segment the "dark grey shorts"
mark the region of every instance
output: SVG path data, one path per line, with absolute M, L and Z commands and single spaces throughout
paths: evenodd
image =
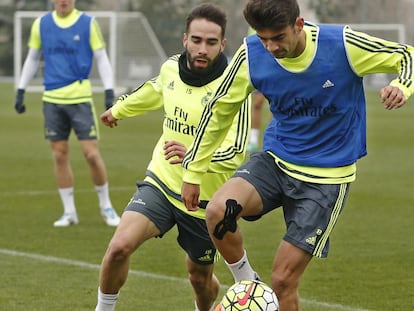
M 44 118 L 45 134 L 45 138 L 52 141 L 68 140 L 71 130 L 74 130 L 79 140 L 84 140 L 97 139 L 99 135 L 94 109 L 92 103 L 70 104 L 55 104 L 44 102 L 43 105 Z
M 185 213 L 173 205 L 164 195 L 161 191 L 151 184 L 145 182 L 143 183 L 138 183 L 138 188 L 133 197 L 124 210 L 135 211 L 146 216 L 161 230 L 161 237 L 175 226 L 173 225 L 177 225 L 178 233 L 177 241 L 182 248 L 186 252 L 193 262 L 203 265 L 215 263 L 216 249 L 209 236 L 205 220 L 197 218 Z
M 343 184 L 319 184 L 302 181 L 291 177 L 285 173 L 277 166 L 273 157 L 265 152 L 260 152 L 251 155 L 251 160 L 238 169 L 232 177 L 240 177 L 246 180 L 255 187 L 262 199 L 263 205 L 263 215 L 282 206 L 287 230 L 283 240 L 285 240 L 294 245 L 317 257 L 327 257 L 329 246 L 329 237 L 343 207 L 349 190 L 349 183 Z

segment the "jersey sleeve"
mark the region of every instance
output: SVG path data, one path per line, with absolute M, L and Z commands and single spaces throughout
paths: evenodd
M 248 141 L 250 133 L 251 119 L 251 98 L 249 95 L 242 105 L 237 115 L 234 117 L 233 122 L 224 140 L 218 149 L 214 152 L 207 172 L 221 173 L 235 170 L 242 165 L 245 159 Z
M 182 163 L 184 170 L 183 181 L 194 184 L 200 184 L 203 174 L 208 171 L 210 163 L 214 156 L 217 160 L 220 156 L 220 146 L 225 140 L 232 125 L 235 116 L 240 109 L 248 95 L 253 89 L 249 79 L 248 70 L 246 59 L 246 49 L 244 43 L 236 53 L 228 67 L 223 74 L 223 79 L 216 92 L 215 96 L 205 107 L 198 127 L 196 136 Z
M 99 50 L 100 49 L 105 48 L 106 45 L 99 25 L 96 19 L 92 18 L 90 26 L 91 27 L 90 32 L 90 44 L 93 51 Z
M 40 21 L 41 17 L 37 17 L 39 18 L 36 18 L 31 27 L 31 30 L 29 39 L 28 43 L 28 47 L 33 49 L 40 50 L 42 46 L 41 42 L 40 31 Z
M 160 76 L 146 82 L 128 94 L 123 95 L 118 99 L 116 103 L 111 109 L 113 117 L 117 119 L 122 119 L 127 117 L 131 117 L 143 114 L 146 112 L 155 110 L 159 109 L 163 107 L 162 92 L 161 85 Z
M 414 66 L 414 47 L 394 42 L 371 36 L 365 33 L 354 31 L 348 27 L 345 31 L 346 46 L 350 62 L 356 73 L 361 76 L 378 73 L 385 73 L 398 74 L 397 78 L 391 81 L 390 85 L 400 87 L 407 99 L 413 94 Z

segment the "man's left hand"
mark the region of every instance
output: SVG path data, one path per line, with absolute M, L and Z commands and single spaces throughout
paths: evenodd
M 182 143 L 175 141 L 166 141 L 164 145 L 164 151 L 165 159 L 169 161 L 170 164 L 178 164 L 182 163 L 183 160 L 186 153 L 187 149 Z
M 400 108 L 405 104 L 407 100 L 404 95 L 401 89 L 395 86 L 387 85 L 389 86 L 383 87 L 380 91 L 380 96 L 381 100 L 384 105 L 385 109 L 391 110 Z

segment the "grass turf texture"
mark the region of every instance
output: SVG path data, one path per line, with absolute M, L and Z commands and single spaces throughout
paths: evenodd
M 49 146 L 43 138 L 43 122 L 40 94 L 26 93 L 27 112 L 18 116 L 13 109 L 14 93 L 12 84 L 1 84 L 0 139 L 0 233 L 0 310 L 93 310 L 95 306 L 99 264 L 114 229 L 106 226 L 100 216 L 95 195 L 83 157 L 73 134 L 71 140 L 71 156 L 75 179 L 75 196 L 80 222 L 78 226 L 67 228 L 53 228 L 52 223 L 63 213 L 55 183 Z M 412 268 L 414 260 L 413 226 L 414 210 L 413 174 L 414 168 L 414 109 L 412 100 L 403 108 L 397 111 L 387 111 L 383 109 L 376 92 L 368 92 L 368 156 L 359 161 L 358 179 L 351 187 L 349 199 L 331 239 L 331 250 L 328 260 L 313 260 L 303 278 L 300 289 L 303 311 L 346 310 L 411 310 L 414 305 L 414 273 Z M 117 310 L 194 310 L 191 287 L 185 279 L 184 253 L 176 244 L 176 229 L 162 239 L 153 239 L 140 248 L 132 257 L 130 268 L 133 270 L 121 292 Z M 107 166 L 112 200 L 120 214 L 135 189 L 135 181 L 142 178 L 159 134 L 162 121 L 162 112 L 153 112 L 140 117 L 120 121 L 118 128 L 111 129 L 101 126 L 100 148 Z M 251 263 L 265 282 L 269 283 L 273 255 L 284 230 L 281 211 L 276 211 L 255 223 L 241 223 L 244 237 Z M 221 259 L 215 270 L 223 285 L 220 296 L 234 281 Z M 103 111 L 103 97 L 98 93 L 95 98 L 98 113 Z

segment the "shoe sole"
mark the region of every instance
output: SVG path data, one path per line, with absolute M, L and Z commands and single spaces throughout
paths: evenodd
M 67 224 L 66 223 L 64 224 L 60 224 L 58 223 L 59 224 L 54 223 L 53 226 L 56 227 L 67 227 L 71 226 L 76 225 L 80 222 L 78 221 L 72 221 Z

